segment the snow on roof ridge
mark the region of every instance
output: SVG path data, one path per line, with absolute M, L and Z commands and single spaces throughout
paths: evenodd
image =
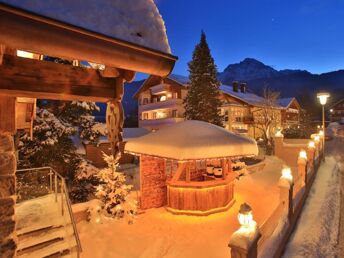
M 123 1 L 103 0 L 93 1 L 95 0 L 43 0 L 0 0 L 0 3 L 3 3 L 56 20 L 91 31 L 119 39 L 167 53 L 171 53 L 164 22 L 153 0 L 127 0 Z
M 258 151 L 257 145 L 254 139 L 249 138 L 232 133 L 221 127 L 201 121 L 192 120 L 188 120 L 165 127 L 157 131 L 135 139 L 129 140 L 125 147 L 126 151 L 138 154 L 142 154 L 179 160 L 201 159 L 225 157 L 240 156 L 257 155 Z

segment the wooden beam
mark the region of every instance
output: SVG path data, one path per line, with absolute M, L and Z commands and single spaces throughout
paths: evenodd
M 7 55 L 3 55 L 3 63 L 0 67 L 0 95 L 45 99 L 74 100 L 89 101 L 106 102 L 112 99 L 115 99 L 117 95 L 115 90 L 117 82 L 117 78 L 104 78 L 100 76 L 98 71 L 96 70 L 68 65 L 58 64 L 52 62 L 36 60 Z
M 15 134 L 16 130 L 16 98 L 14 97 L 10 97 L 0 96 L 0 133 L 6 133 Z
M 112 67 L 116 67 L 121 69 L 135 71 L 162 76 L 167 76 L 172 70 L 177 59 L 175 56 L 118 39 L 106 36 L 58 21 L 12 7 L 4 4 L 0 4 L 0 44 L 12 46 L 17 49 L 59 57 L 67 59 L 84 60 Z

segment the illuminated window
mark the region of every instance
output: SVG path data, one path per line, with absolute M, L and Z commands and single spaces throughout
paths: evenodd
M 153 112 L 153 119 L 156 119 L 157 117 L 157 112 Z
M 17 56 L 25 58 L 29 58 L 32 59 L 34 58 L 34 54 L 32 53 L 20 50 L 17 50 Z
M 175 118 L 177 117 L 177 110 L 172 110 L 172 117 Z
M 165 95 L 164 95 L 160 97 L 160 101 L 166 101 L 166 99 L 167 99 Z
M 143 113 L 143 120 L 147 120 L 148 118 L 148 113 Z

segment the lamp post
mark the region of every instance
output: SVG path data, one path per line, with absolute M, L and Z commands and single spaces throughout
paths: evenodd
M 324 133 L 323 134 L 323 160 L 325 160 L 325 106 L 327 102 L 327 100 L 330 96 L 330 94 L 325 92 L 321 92 L 317 94 L 317 98 L 318 98 L 320 103 L 322 106 L 322 128 Z

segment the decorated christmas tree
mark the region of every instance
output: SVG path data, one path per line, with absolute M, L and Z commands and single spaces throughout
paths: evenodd
M 222 126 L 222 119 L 220 112 L 221 101 L 219 99 L 219 89 L 220 83 L 217 79 L 216 75 L 217 73 L 217 69 L 209 49 L 204 32 L 202 32 L 200 42 L 195 48 L 193 54 L 192 61 L 188 63 L 189 69 L 189 90 L 184 102 L 185 111 L 184 115 L 187 120 L 199 120 L 208 122 L 217 125 Z

